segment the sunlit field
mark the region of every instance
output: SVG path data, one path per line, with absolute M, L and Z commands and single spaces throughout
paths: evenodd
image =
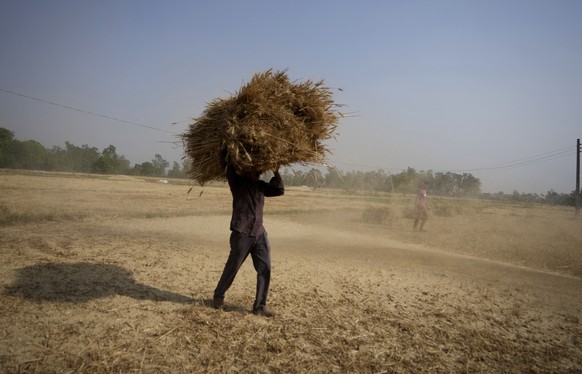
M 226 298 L 226 310 L 214 310 L 209 303 L 227 256 L 231 199 L 225 184 L 191 185 L 188 181 L 168 179 L 166 184 L 152 178 L 0 170 L 0 372 L 67 372 L 333 372 L 582 372 L 582 217 L 576 219 L 573 208 L 429 197 L 431 209 L 425 232 L 412 232 L 413 195 L 367 194 L 324 189 L 288 188 L 284 196 L 266 200 L 265 223 L 273 249 L 273 270 L 269 307 L 278 314 L 272 320 L 250 314 L 256 277 L 250 260 L 245 263 Z

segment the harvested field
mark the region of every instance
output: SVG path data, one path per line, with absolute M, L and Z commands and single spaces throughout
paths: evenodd
M 278 314 L 271 320 L 249 314 L 254 295 L 255 276 L 251 261 L 245 263 L 227 296 L 225 311 L 211 309 L 209 301 L 228 254 L 229 190 L 222 183 L 190 188 L 187 181 L 169 179 L 169 184 L 157 183 L 157 179 L 69 174 L 0 171 L 0 373 L 66 373 L 315 372 L 407 373 L 412 372 L 519 372 L 549 373 L 582 371 L 582 235 L 582 219 L 574 219 L 573 209 L 531 205 L 510 205 L 473 200 L 431 199 L 433 211 L 424 233 L 413 233 L 407 213 L 413 202 L 413 196 L 357 195 L 337 191 L 288 189 L 285 196 L 266 200 L 265 222 L 273 248 L 273 273 L 269 306 Z M 383 212 L 376 223 L 369 212 Z

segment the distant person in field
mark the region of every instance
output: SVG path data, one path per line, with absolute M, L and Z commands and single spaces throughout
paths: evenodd
M 274 313 L 268 310 L 266 306 L 271 274 L 271 250 L 266 231 L 263 226 L 263 210 L 265 197 L 280 196 L 284 194 L 284 187 L 279 171 L 274 171 L 274 175 L 268 183 L 260 179 L 260 173 L 253 173 L 246 175 L 238 175 L 232 167 L 227 167 L 227 178 L 233 199 L 232 208 L 232 216 L 230 224 L 230 253 L 225 265 L 222 275 L 214 292 L 213 301 L 213 308 L 223 309 L 225 294 L 232 284 L 242 264 L 250 254 L 257 274 L 256 297 L 253 306 L 253 314 L 269 317 L 273 317 Z
M 416 195 L 414 211 L 414 218 L 413 231 L 424 231 L 424 226 L 428 218 L 428 212 L 429 208 L 428 204 L 427 187 L 426 183 L 423 183 L 419 188 Z

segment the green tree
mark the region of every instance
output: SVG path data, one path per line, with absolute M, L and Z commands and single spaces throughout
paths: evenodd
M 130 175 L 141 175 L 141 164 L 135 164 L 133 168 L 128 169 L 127 174 Z
M 13 154 L 14 133 L 9 130 L 4 128 L 0 128 L 0 168 L 7 168 L 11 167 L 10 164 L 13 157 L 12 152 Z
M 115 161 L 110 158 L 105 156 L 101 156 L 93 163 L 92 168 L 92 172 L 103 174 L 114 174 L 115 167 L 114 162 Z
M 53 147 L 53 153 L 57 164 L 60 170 L 80 172 L 89 172 L 93 171 L 93 166 L 100 156 L 101 156 L 97 148 L 84 145 L 80 147 L 76 146 L 69 141 L 65 141 L 65 148 L 57 147 Z
M 155 176 L 156 174 L 156 169 L 153 163 L 151 162 L 143 162 L 139 167 L 139 175 L 148 176 Z
M 154 158 L 151 162 L 154 168 L 154 176 L 165 176 L 165 171 L 169 166 L 169 162 L 164 159 L 161 155 L 157 154 L 155 154 Z
M 96 160 L 92 166 L 93 171 L 98 173 L 109 174 L 114 174 L 125 173 L 129 168 L 129 162 L 123 155 L 119 156 L 116 151 L 116 147 L 112 145 L 108 145 L 102 152 L 100 157 Z
M 5 128 L 0 127 L 0 145 L 7 141 L 9 141 L 14 140 L 14 133 L 11 131 Z
M 33 170 L 47 170 L 49 163 L 49 153 L 43 145 L 33 140 L 26 140 L 28 141 L 18 142 L 17 167 L 18 168 Z
M 394 188 L 398 191 L 402 193 L 414 193 L 416 190 L 420 181 L 420 177 L 419 176 L 414 168 L 408 167 L 407 170 L 397 174 L 392 177 Z
M 15 139 L 13 132 L 4 128 L 0 128 L 0 167 L 21 169 L 50 170 L 50 160 L 51 156 L 48 150 L 38 142 L 33 140 L 22 141 Z
M 185 170 L 180 165 L 178 162 L 174 161 L 173 164 L 172 168 L 168 172 L 168 177 L 173 178 L 185 178 L 186 176 Z
M 479 179 L 468 173 L 464 173 L 461 179 L 459 188 L 463 196 L 478 196 L 481 192 L 481 182 Z

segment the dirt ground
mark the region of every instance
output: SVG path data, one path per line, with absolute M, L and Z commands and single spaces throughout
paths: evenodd
M 266 201 L 265 224 L 273 249 L 273 269 L 269 307 L 278 314 L 272 319 L 255 316 L 249 312 L 254 298 L 255 276 L 251 261 L 246 262 L 226 297 L 226 310 L 214 310 L 209 303 L 228 253 L 230 194 L 225 185 L 190 186 L 184 181 L 111 176 L 0 171 L 0 373 L 66 373 L 315 372 L 407 373 L 412 372 L 497 372 L 582 373 L 582 217 L 575 219 L 573 209 L 431 198 L 432 212 L 424 233 L 412 232 L 409 214 L 412 197 L 288 188 L 284 196 Z M 375 223 L 361 218 L 371 209 L 383 209 L 388 215 Z

